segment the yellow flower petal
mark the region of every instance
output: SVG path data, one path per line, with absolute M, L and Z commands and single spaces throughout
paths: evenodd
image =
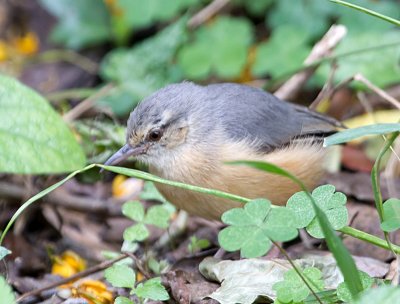
M 39 40 L 37 36 L 34 32 L 27 32 L 24 36 L 18 37 L 13 39 L 13 42 L 14 46 L 18 52 L 24 55 L 31 55 L 37 53 L 37 52 L 39 48 Z
M 85 260 L 80 257 L 79 255 L 72 251 L 69 250 L 64 252 L 61 256 L 55 256 L 53 260 L 52 274 L 57 275 L 64 277 L 69 277 L 77 273 L 86 269 L 86 264 Z
M 7 46 L 5 42 L 0 40 L 0 62 L 3 61 L 7 60 L 8 59 Z

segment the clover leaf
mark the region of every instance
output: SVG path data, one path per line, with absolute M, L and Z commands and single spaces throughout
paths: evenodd
M 345 282 L 343 282 L 338 285 L 337 290 L 337 295 L 339 299 L 340 300 L 344 302 L 349 302 L 353 300 L 353 298 Z M 359 271 L 359 275 L 361 280 L 363 290 L 366 290 L 370 288 L 374 282 L 374 279 L 371 277 L 366 273 L 362 271 Z
M 261 256 L 268 252 L 272 245 L 271 240 L 276 241 L 287 241 L 293 239 L 299 234 L 295 226 L 295 217 L 292 211 L 283 207 L 272 207 L 271 202 L 265 199 L 256 199 L 248 203 L 242 208 L 236 208 L 229 210 L 222 215 L 222 221 L 229 226 L 224 229 L 219 233 L 218 237 L 221 247 L 228 251 L 233 251 L 240 250 L 242 256 L 248 258 Z
M 167 228 L 170 217 L 170 213 L 168 211 L 163 205 L 159 205 L 153 206 L 148 209 L 146 213 L 143 206 L 140 202 L 136 201 L 130 201 L 125 203 L 122 207 L 122 213 L 129 218 L 137 222 L 137 223 L 125 229 L 123 237 L 125 241 L 131 242 L 138 241 L 142 241 L 148 238 L 149 234 L 149 230 L 146 226 L 146 224 L 152 225 L 161 228 Z
M 143 298 L 149 299 L 157 301 L 165 301 L 169 299 L 169 297 L 168 293 L 165 288 L 161 283 L 161 279 L 160 277 L 157 277 L 150 279 L 143 283 L 138 284 L 136 288 L 132 290 L 131 294 L 136 294 L 138 297 Z
M 317 204 L 325 213 L 332 226 L 336 230 L 342 228 L 347 224 L 348 212 L 345 206 L 347 199 L 343 193 L 339 192 L 335 192 L 335 187 L 332 185 L 324 185 L 317 188 L 312 192 L 312 196 Z M 306 227 L 307 232 L 315 238 L 322 238 L 324 237 L 313 207 L 311 201 L 305 192 L 302 191 L 294 194 L 287 202 L 287 208 L 293 211 L 295 215 L 295 228 L 302 228 Z
M 193 42 L 182 47 L 177 57 L 179 65 L 186 76 L 192 79 L 204 79 L 213 72 L 223 78 L 229 78 L 238 77 L 246 64 L 248 49 L 253 39 L 253 31 L 251 23 L 247 19 L 222 16 L 216 18 L 214 22 L 200 27 L 195 33 L 195 38 Z M 232 33 L 232 35 L 226 35 L 227 32 Z
M 383 205 L 383 221 L 381 224 L 381 229 L 387 232 L 391 232 L 400 228 L 400 199 L 392 198 L 386 201 Z
M 135 284 L 136 278 L 133 269 L 126 265 L 118 265 L 116 264 L 111 267 L 107 268 L 104 273 L 104 275 L 107 281 L 111 283 L 111 285 L 115 287 L 128 288 L 133 288 Z
M 273 289 L 277 291 L 277 299 L 281 302 L 285 303 L 294 302 L 301 302 L 309 296 L 311 292 L 307 285 L 306 285 L 302 279 L 294 269 L 292 269 L 287 271 L 284 275 L 284 281 L 278 282 L 273 285 Z M 308 267 L 303 270 L 302 273 L 303 276 L 308 283 L 315 292 L 322 291 L 324 287 L 324 282 L 322 279 L 322 275 L 321 271 L 317 268 L 313 267 Z

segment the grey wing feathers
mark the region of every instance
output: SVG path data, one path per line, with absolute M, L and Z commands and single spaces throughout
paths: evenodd
M 211 85 L 206 87 L 215 91 L 215 99 L 211 101 L 224 108 L 219 112 L 225 114 L 219 118 L 229 135 L 235 139 L 240 140 L 246 138 L 256 146 L 259 150 L 271 150 L 286 145 L 293 139 L 306 136 L 321 136 L 333 133 L 342 125 L 334 119 L 308 109 L 308 108 L 286 102 L 264 91 L 246 86 L 234 84 L 221 84 L 217 86 Z

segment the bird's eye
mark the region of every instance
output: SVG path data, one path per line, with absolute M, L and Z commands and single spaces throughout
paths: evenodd
M 157 129 L 150 131 L 148 135 L 148 140 L 152 141 L 156 141 L 160 140 L 163 134 L 162 130 L 158 129 Z

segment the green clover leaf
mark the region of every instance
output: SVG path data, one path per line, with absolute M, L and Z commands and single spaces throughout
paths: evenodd
M 126 265 L 120 265 L 116 264 L 106 269 L 104 275 L 107 281 L 111 283 L 111 285 L 115 287 L 128 288 L 133 288 L 135 284 L 136 279 L 135 274 L 132 268 Z
M 284 277 L 284 281 L 278 282 L 273 285 L 273 289 L 277 291 L 277 299 L 283 303 L 296 302 L 301 302 L 307 298 L 310 295 L 311 291 L 293 268 L 285 273 Z M 308 283 L 315 292 L 322 291 L 324 287 L 324 282 L 322 279 L 322 274 L 320 270 L 314 267 L 309 267 L 304 269 L 302 273 Z
M 387 232 L 391 232 L 396 230 L 400 228 L 400 199 L 392 198 L 386 201 L 383 205 L 383 221 L 381 224 L 381 229 Z
M 169 297 L 168 293 L 165 288 L 161 283 L 161 279 L 160 277 L 156 277 L 148 280 L 146 282 L 138 284 L 136 288 L 132 290 L 132 294 L 136 294 L 138 297 L 143 298 L 150 299 L 156 301 L 165 301 L 169 299 Z
M 315 189 L 312 193 L 313 198 L 317 204 L 325 213 L 333 228 L 337 230 L 343 227 L 347 224 L 348 214 L 347 208 L 345 206 L 347 199 L 343 193 L 339 192 L 335 192 L 335 187 L 332 185 L 324 185 Z M 315 213 L 312 203 L 306 193 L 302 191 L 294 194 L 287 202 L 287 208 L 293 211 L 295 215 L 295 226 L 298 228 L 306 227 L 307 232 L 315 238 L 323 238 L 323 234 Z
M 272 208 L 271 202 L 265 199 L 256 199 L 248 203 L 242 208 L 236 208 L 229 210 L 222 215 L 222 221 L 229 226 L 224 229 L 219 233 L 218 237 L 221 247 L 228 251 L 233 251 L 240 250 L 242 256 L 248 258 L 262 256 L 271 248 L 272 244 L 271 240 L 278 241 L 287 241 L 296 237 L 298 232 L 294 224 L 295 218 L 292 211 L 283 207 L 278 207 Z
M 200 27 L 195 33 L 195 38 L 193 42 L 182 47 L 178 54 L 178 63 L 187 77 L 194 79 L 205 79 L 211 72 L 215 72 L 219 77 L 226 78 L 238 77 L 246 64 L 248 49 L 253 39 L 253 31 L 252 26 L 247 19 L 222 16 L 223 17 L 217 17 L 213 23 Z M 226 35 L 227 31 L 234 35 Z M 212 50 L 209 49 L 212 44 Z
M 345 282 L 343 282 L 338 285 L 337 290 L 337 295 L 339 299 L 340 300 L 344 302 L 349 302 L 353 300 L 352 296 Z M 371 277 L 366 273 L 362 271 L 359 271 L 359 275 L 361 280 L 363 290 L 366 290 L 370 288 L 374 282 L 374 279 Z

